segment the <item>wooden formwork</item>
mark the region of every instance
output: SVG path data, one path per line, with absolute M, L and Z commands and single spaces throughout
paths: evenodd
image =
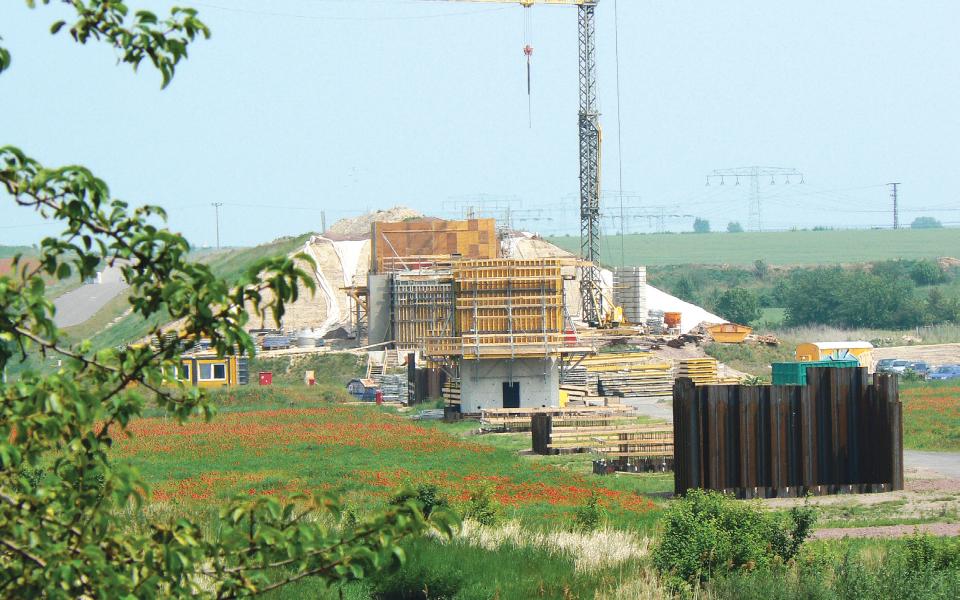
M 393 223 L 373 222 L 371 232 L 371 271 L 380 273 L 398 269 L 406 270 L 423 266 L 412 267 L 411 264 L 448 260 L 452 257 L 461 257 L 469 259 L 491 259 L 499 256 L 499 242 L 496 236 L 495 219 L 474 219 L 462 221 L 448 221 L 436 219 L 417 219 Z
M 453 271 L 456 293 L 456 324 L 465 354 L 511 354 L 532 352 L 550 354 L 555 346 L 562 345 L 564 329 L 562 259 L 495 259 L 462 261 L 456 264 Z
M 719 371 L 718 361 L 713 358 L 691 358 L 680 360 L 677 371 L 677 377 L 683 377 L 690 378 L 697 385 L 706 385 L 718 383 L 719 379 L 718 371 Z
M 434 275 L 404 275 L 398 274 L 393 277 L 391 289 L 393 308 L 394 339 L 398 348 L 422 348 L 428 338 L 444 338 L 454 335 L 454 302 L 453 281 L 450 276 Z

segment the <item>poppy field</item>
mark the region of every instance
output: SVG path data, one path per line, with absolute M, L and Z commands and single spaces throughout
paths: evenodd
M 942 383 L 929 382 L 901 388 L 901 400 L 903 405 L 904 448 L 938 451 L 960 451 L 960 384 L 947 381 Z
M 639 481 L 589 475 L 586 462 L 577 470 L 536 457 L 521 456 L 494 436 L 468 435 L 466 428 L 439 423 L 421 424 L 377 407 L 311 401 L 298 393 L 296 402 L 263 403 L 262 397 L 252 404 L 227 405 L 212 422 L 192 421 L 181 425 L 162 417 L 140 419 L 129 425 L 129 436 L 119 435 L 113 450 L 115 458 L 135 465 L 150 485 L 150 501 L 184 508 L 207 507 L 238 495 L 268 495 L 281 498 L 297 493 L 325 491 L 339 495 L 348 507 L 360 512 L 382 506 L 402 485 L 435 484 L 454 504 L 466 501 L 472 491 L 487 486 L 508 515 L 533 525 L 555 524 L 572 519 L 573 512 L 593 495 L 599 497 L 614 524 L 637 529 L 648 529 L 658 516 L 660 498 L 642 493 Z M 513 445 L 523 445 L 524 441 L 513 438 Z

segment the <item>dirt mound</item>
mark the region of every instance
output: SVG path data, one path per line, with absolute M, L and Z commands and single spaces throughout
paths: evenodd
M 385 210 L 378 210 L 358 217 L 342 219 L 333 224 L 324 234 L 326 238 L 335 241 L 369 239 L 371 231 L 371 223 L 376 222 L 395 222 L 424 217 L 419 212 L 404 206 L 398 206 Z
M 517 233 L 508 238 L 507 242 L 508 250 L 510 257 L 519 259 L 540 258 L 552 258 L 556 257 L 563 258 L 575 256 L 573 254 L 531 234 L 523 233 Z
M 954 267 L 960 267 L 960 260 L 950 257 L 941 257 L 937 259 L 941 269 L 948 269 Z

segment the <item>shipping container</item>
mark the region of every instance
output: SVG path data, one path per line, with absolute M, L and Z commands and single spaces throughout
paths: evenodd
M 772 385 L 806 385 L 807 381 L 806 373 L 809 367 L 844 368 L 857 367 L 861 366 L 857 360 L 827 360 L 823 361 L 811 361 L 779 362 L 771 364 L 772 370 Z

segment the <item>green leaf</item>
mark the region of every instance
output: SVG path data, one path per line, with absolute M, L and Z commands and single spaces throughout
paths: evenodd
M 64 23 L 66 22 L 61 20 L 56 22 L 51 26 L 50 31 L 51 34 L 57 34 L 66 23 Z

